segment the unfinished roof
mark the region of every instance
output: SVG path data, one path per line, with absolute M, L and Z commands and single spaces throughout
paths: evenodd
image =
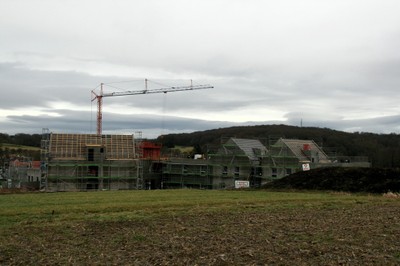
M 276 144 L 276 145 L 280 145 L 285 144 L 300 161 L 306 161 L 310 160 L 309 156 L 306 152 L 312 152 L 313 154 L 317 154 L 320 161 L 323 161 L 328 160 L 328 157 L 320 147 L 312 140 L 287 139 L 283 139 L 281 138 Z
M 234 149 L 230 149 L 229 147 L 230 145 L 234 145 L 240 149 L 240 151 L 244 153 L 249 159 L 254 160 L 258 160 L 258 159 L 266 154 L 268 150 L 267 149 L 259 140 L 251 139 L 232 138 L 228 140 L 224 146 L 226 153 L 230 153 L 234 152 Z
M 55 159 L 86 160 L 87 158 L 88 149 L 96 147 L 103 148 L 105 153 L 105 159 L 114 160 L 135 159 L 134 139 L 133 135 L 107 135 L 85 134 L 60 134 L 52 133 L 50 136 L 49 150 L 51 159 Z

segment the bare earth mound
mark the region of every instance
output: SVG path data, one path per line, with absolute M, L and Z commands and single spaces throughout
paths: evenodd
M 400 192 L 400 171 L 392 169 L 370 168 L 320 168 L 309 171 L 299 172 L 278 180 L 272 182 L 266 186 L 266 188 L 279 189 L 293 189 L 316 190 L 342 191 L 353 192 L 380 193 L 385 193 L 389 191 L 396 192 Z

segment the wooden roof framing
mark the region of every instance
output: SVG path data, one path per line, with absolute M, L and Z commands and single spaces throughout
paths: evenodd
M 135 159 L 135 150 L 134 135 L 108 135 L 86 134 L 69 134 L 51 133 L 50 138 L 49 151 L 51 159 L 68 160 L 86 160 L 87 158 L 88 149 L 93 148 L 104 148 L 103 152 L 105 153 L 105 159 L 110 160 L 128 160 Z

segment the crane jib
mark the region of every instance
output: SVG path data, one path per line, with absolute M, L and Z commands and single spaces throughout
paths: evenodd
M 127 91 L 107 93 L 103 93 L 103 87 L 104 83 L 100 83 L 100 93 L 97 94 L 93 89 L 92 92 L 92 102 L 97 99 L 97 134 L 100 135 L 102 134 L 102 107 L 103 97 L 121 96 L 134 95 L 138 95 L 158 93 L 163 93 L 183 91 L 193 90 L 206 89 L 211 89 L 215 87 L 208 85 L 199 85 L 181 86 L 164 88 L 148 90 L 147 85 L 147 78 L 146 81 L 146 86 L 144 90 L 131 91 Z
M 199 85 L 197 86 L 188 86 L 164 88 L 151 90 L 147 90 L 127 91 L 119 92 L 105 93 L 101 96 L 104 97 L 120 96 L 135 95 L 147 94 L 160 93 L 174 92 L 181 91 L 193 90 L 204 89 L 209 89 L 214 87 L 207 85 Z

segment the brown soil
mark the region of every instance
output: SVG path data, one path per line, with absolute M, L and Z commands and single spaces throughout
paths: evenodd
M 399 200 L 395 200 L 380 204 L 368 204 L 360 203 L 345 207 L 341 206 L 324 206 L 317 208 L 302 207 L 268 210 L 249 207 L 241 211 L 222 213 L 189 214 L 177 217 L 156 218 L 137 221 L 111 222 L 71 222 L 66 226 L 51 225 L 47 226 L 23 224 L 17 232 L 6 234 L 0 241 L 0 265 L 62 265 L 66 264 L 81 265 L 400 265 L 400 223 Z

